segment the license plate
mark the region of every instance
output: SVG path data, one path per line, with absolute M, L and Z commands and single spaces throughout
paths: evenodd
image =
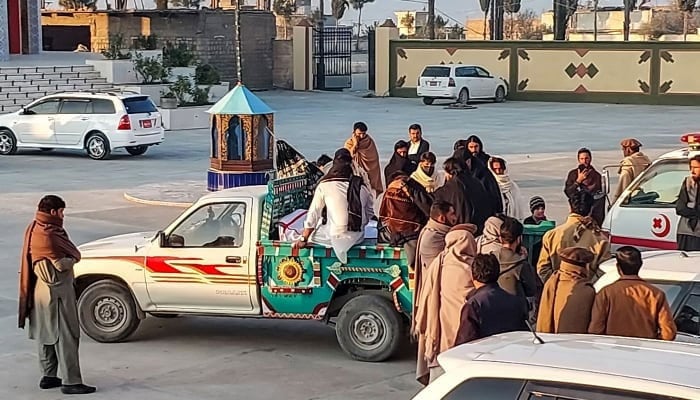
M 140 121 L 142 129 L 143 128 L 152 128 L 153 124 L 153 120 L 149 119 L 145 120 L 142 120 Z
M 429 84 L 431 86 L 437 86 L 438 84 L 438 82 L 436 81 L 430 81 Z

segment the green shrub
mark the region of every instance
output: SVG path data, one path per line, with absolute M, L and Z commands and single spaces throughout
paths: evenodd
M 170 68 L 165 67 L 160 57 L 145 57 L 140 53 L 136 53 L 134 60 L 133 60 L 135 72 L 141 77 L 143 84 L 149 84 L 165 82 L 170 72 Z
M 166 67 L 188 67 L 195 63 L 195 55 L 186 43 L 179 43 L 175 45 L 168 41 L 163 51 L 163 60 Z
M 214 67 L 209 64 L 203 64 L 196 67 L 195 80 L 197 84 L 202 85 L 218 85 L 220 82 L 220 76 L 218 72 Z

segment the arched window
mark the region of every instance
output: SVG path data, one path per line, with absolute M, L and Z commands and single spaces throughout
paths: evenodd
M 260 160 L 269 159 L 270 157 L 269 151 L 270 147 L 270 132 L 268 126 L 268 118 L 264 115 L 260 117 L 258 127 L 257 137 L 256 160 Z
M 246 146 L 245 139 L 245 135 L 243 131 L 240 119 L 238 116 L 233 116 L 230 120 L 226 135 L 228 154 L 228 160 L 243 160 Z
M 219 119 L 215 114 L 212 118 L 211 139 L 211 157 L 216 159 L 219 155 L 218 148 L 218 127 Z

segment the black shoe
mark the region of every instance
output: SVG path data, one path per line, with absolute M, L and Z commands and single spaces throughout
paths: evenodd
M 39 387 L 42 389 L 50 389 L 60 387 L 62 386 L 62 381 L 60 378 L 56 377 L 51 377 L 45 376 L 40 380 Z
M 90 386 L 83 384 L 78 384 L 76 385 L 63 385 L 61 388 L 61 392 L 64 394 L 88 394 L 96 392 L 96 387 Z

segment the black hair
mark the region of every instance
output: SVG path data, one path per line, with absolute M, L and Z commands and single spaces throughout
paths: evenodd
M 391 182 L 399 178 L 399 177 L 403 178 L 407 178 L 410 176 L 409 175 L 406 171 L 402 170 L 397 170 L 390 174 L 388 178 L 389 178 L 389 182 Z
M 420 124 L 411 124 L 408 129 L 411 130 L 417 130 L 422 133 L 422 129 Z
M 58 196 L 54 195 L 45 195 L 40 201 L 38 205 L 38 210 L 42 212 L 49 213 L 53 210 L 57 210 L 61 209 L 66 208 L 66 204 L 64 200 Z
M 489 160 L 489 162 L 492 169 L 493 167 L 493 163 L 497 162 L 500 163 L 504 171 L 505 170 L 507 169 L 506 165 L 506 161 L 502 158 L 498 157 L 491 157 Z
M 593 197 L 590 193 L 586 191 L 581 190 L 576 192 L 568 199 L 570 207 L 572 212 L 582 216 L 589 216 L 594 201 Z
M 583 153 L 588 154 L 588 156 L 592 158 L 592 154 L 590 150 L 588 148 L 582 147 L 584 148 L 580 148 L 577 153 L 577 156 Z
M 323 166 L 333 160 L 331 157 L 326 154 L 322 154 L 315 163 L 319 166 Z
M 619 248 L 616 254 L 617 265 L 621 271 L 625 275 L 638 275 L 643 263 L 641 253 L 637 248 L 630 246 L 624 246 Z
M 362 132 L 367 132 L 368 130 L 368 129 L 367 125 L 363 122 L 355 122 L 353 126 L 353 132 L 357 130 L 361 131 Z
M 475 256 L 471 266 L 473 280 L 485 284 L 497 283 L 500 273 L 500 265 L 496 256 L 490 253 L 488 254 L 479 254 Z
M 453 150 L 461 149 L 465 149 L 467 145 L 467 141 L 463 139 L 459 139 L 461 140 L 458 140 L 454 143 Z
M 689 159 L 689 164 L 693 161 L 700 162 L 700 154 L 696 154 L 696 155 L 690 158 Z
M 442 216 L 447 215 L 450 211 L 454 209 L 453 205 L 448 202 L 440 200 L 435 200 L 432 204 L 430 208 L 430 218 L 435 220 Z
M 409 143 L 403 140 L 400 140 L 396 142 L 394 146 L 394 151 L 395 151 L 401 148 L 407 148 L 409 147 Z
M 333 162 L 334 160 L 334 164 L 337 161 L 341 161 L 350 164 L 352 161 L 352 157 L 350 151 L 345 148 L 340 148 L 335 152 Z
M 516 219 L 511 217 L 506 217 L 501 225 L 500 230 L 500 236 L 502 243 L 508 244 L 512 244 L 516 242 L 523 234 L 524 229 L 523 224 Z
M 446 173 L 450 175 L 456 175 L 462 172 L 467 170 L 464 162 L 454 157 L 450 157 L 443 163 L 443 168 Z
M 425 152 L 421 154 L 420 159 L 421 162 L 426 161 L 431 162 L 429 163 L 435 164 L 436 162 L 436 157 L 434 153 L 430 152 Z

